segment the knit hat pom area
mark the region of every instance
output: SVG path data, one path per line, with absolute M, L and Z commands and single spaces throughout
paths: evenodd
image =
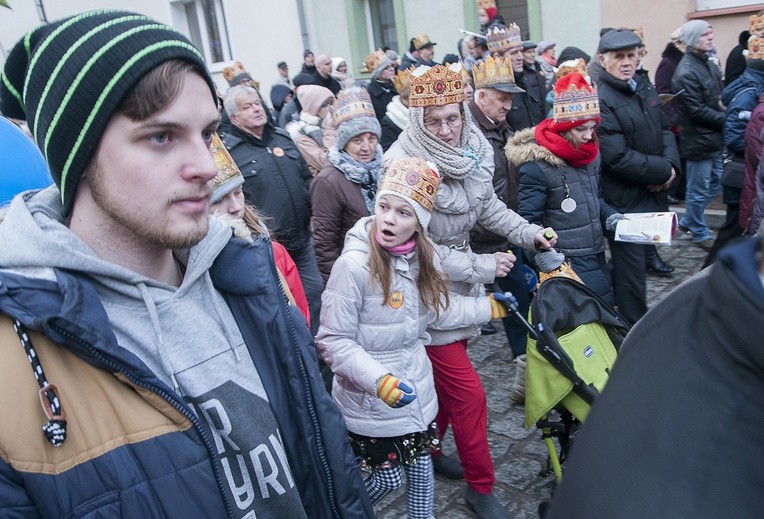
M 99 10 L 85 13 L 46 24 L 27 33 L 10 51 L 0 80 L 0 113 L 10 117 L 25 120 L 48 163 L 54 180 L 60 190 L 65 214 L 69 214 L 80 178 L 92 160 L 106 127 L 126 96 L 143 76 L 166 61 L 178 59 L 193 63 L 210 87 L 211 101 L 216 102 L 215 86 L 207 69 L 202 55 L 187 38 L 173 28 L 140 14 L 113 10 Z

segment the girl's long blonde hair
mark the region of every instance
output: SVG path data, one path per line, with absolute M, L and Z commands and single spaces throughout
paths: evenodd
M 416 249 L 419 256 L 419 273 L 416 281 L 421 303 L 426 307 L 434 309 L 438 316 L 441 310 L 445 310 L 449 307 L 448 278 L 434 267 L 434 258 L 436 253 L 432 244 L 425 236 L 421 225 L 417 223 L 417 229 L 415 233 Z M 376 239 L 377 228 L 375 219 L 373 219 L 369 230 L 369 267 L 372 282 L 378 282 L 384 294 L 383 305 L 386 304 L 391 294 L 392 266 L 392 254 L 378 243 Z

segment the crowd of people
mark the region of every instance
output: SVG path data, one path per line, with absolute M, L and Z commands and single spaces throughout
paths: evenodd
M 528 330 L 514 321 L 490 291 L 513 292 L 519 313 L 527 316 L 537 275 L 567 269 L 635 327 L 622 372 L 663 371 L 633 354 L 637 345 L 677 331 L 647 312 L 646 275 L 672 273 L 653 246 L 619 241 L 615 229 L 629 213 L 662 212 L 683 196 L 686 210 L 677 228 L 720 265 L 675 298 L 695 298 L 706 284 L 745 291 L 744 315 L 764 306 L 764 264 L 757 234 L 764 216 L 764 165 L 759 166 L 764 136 L 764 15 L 751 16 L 748 33 L 728 61 L 728 82 L 714 56 L 713 28 L 704 20 L 691 20 L 671 34 L 653 83 L 642 64 L 647 47 L 640 28 L 604 28 L 594 55 L 569 46 L 556 55 L 556 42 L 523 40 L 523 28 L 502 18 L 493 0 L 477 0 L 480 32 L 467 35 L 440 64 L 428 34 L 415 35 L 401 56 L 392 49 L 375 49 L 364 61 L 365 80 L 357 80 L 345 59 L 305 50 L 302 70 L 291 78 L 286 62 L 277 63 L 278 79 L 267 97 L 240 61 L 223 70 L 229 89 L 219 93 L 201 55 L 182 34 L 145 16 L 121 11 L 92 11 L 35 28 L 10 51 L 0 84 L 0 112 L 26 126 L 42 152 L 54 185 L 21 193 L 3 210 L 0 231 L 0 402 L 7 418 L 0 427 L 0 516 L 153 515 L 223 517 L 374 517 L 374 505 L 405 482 L 409 518 L 433 517 L 435 475 L 466 481 L 465 501 L 480 519 L 510 517 L 494 493 L 495 474 L 488 439 L 488 409 L 483 384 L 467 353 L 469 341 L 501 321 L 517 374 L 507 394 L 521 406 Z M 594 515 L 629 500 L 627 481 L 617 486 L 592 455 L 577 467 L 550 513 Z M 629 418 L 611 395 L 581 445 L 590 450 L 596 437 L 617 454 L 619 424 Z M 704 211 L 723 188 L 728 218 L 716 238 L 704 218 Z M 711 337 L 726 325 L 719 316 L 705 320 L 688 306 L 682 311 Z M 612 394 L 628 400 L 638 390 L 617 376 Z M 641 485 L 644 515 L 677 507 L 648 504 L 651 486 Z M 610 494 L 579 489 L 592 471 Z M 457 452 L 444 454 L 440 444 L 450 429 Z M 638 468 L 646 471 L 652 456 L 642 456 Z M 669 373 L 658 387 L 671 391 Z M 649 444 L 634 430 L 634 444 Z M 678 342 L 686 355 L 693 342 Z M 619 471 L 635 461 L 619 460 Z

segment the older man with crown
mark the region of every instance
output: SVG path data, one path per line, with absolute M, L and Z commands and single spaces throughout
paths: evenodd
M 383 164 L 405 157 L 419 157 L 434 163 L 441 173 L 442 181 L 436 196 L 429 228 L 430 237 L 437 244 L 444 271 L 450 278 L 449 289 L 453 294 L 476 295 L 484 291 L 483 284 L 508 274 L 516 258 L 510 253 L 476 254 L 470 248 L 469 232 L 476 224 L 507 238 L 509 242 L 530 249 L 553 247 L 557 234 L 548 240 L 542 227 L 528 223 L 499 199 L 493 189 L 494 156 L 491 145 L 470 118 L 465 100 L 462 75 L 458 70 L 437 65 L 433 67 L 420 67 L 410 74 L 409 124 L 385 154 Z M 482 518 L 508 517 L 508 513 L 493 494 L 494 471 L 487 439 L 487 410 L 485 393 L 480 380 L 466 353 L 467 341 L 479 333 L 476 325 L 453 330 L 427 329 L 433 340 L 426 350 L 432 363 L 440 410 L 437 417 L 439 435 L 443 435 L 450 423 L 467 484 L 466 499 L 468 505 Z M 458 478 L 462 473 L 458 463 L 440 455 L 433 459 L 437 471 Z

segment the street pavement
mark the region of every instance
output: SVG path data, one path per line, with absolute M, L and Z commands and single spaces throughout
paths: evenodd
M 550 497 L 553 476 L 542 477 L 538 474 L 546 468 L 547 452 L 539 431 L 534 428 L 524 429 L 524 408 L 509 401 L 508 392 L 514 380 L 515 368 L 500 321 L 495 321 L 499 333 L 470 340 L 469 355 L 482 380 L 487 395 L 488 411 L 488 435 L 495 471 L 495 494 L 514 518 L 538 518 L 538 504 Z M 700 271 L 707 253 L 691 243 L 688 234 L 674 237 L 672 245 L 659 247 L 660 256 L 677 270 L 669 277 L 648 276 L 647 292 L 648 306 L 652 307 L 683 281 Z M 439 519 L 475 518 L 475 514 L 468 508 L 464 499 L 466 482 L 449 480 L 437 475 L 434 516 Z M 406 517 L 405 482 L 403 487 L 377 504 L 376 511 L 378 519 L 396 519 Z M 718 203 L 706 212 L 709 225 L 716 228 L 723 221 L 723 212 Z M 443 452 L 456 456 L 452 436 L 449 430 L 443 443 Z M 681 214 L 682 207 L 671 207 Z

